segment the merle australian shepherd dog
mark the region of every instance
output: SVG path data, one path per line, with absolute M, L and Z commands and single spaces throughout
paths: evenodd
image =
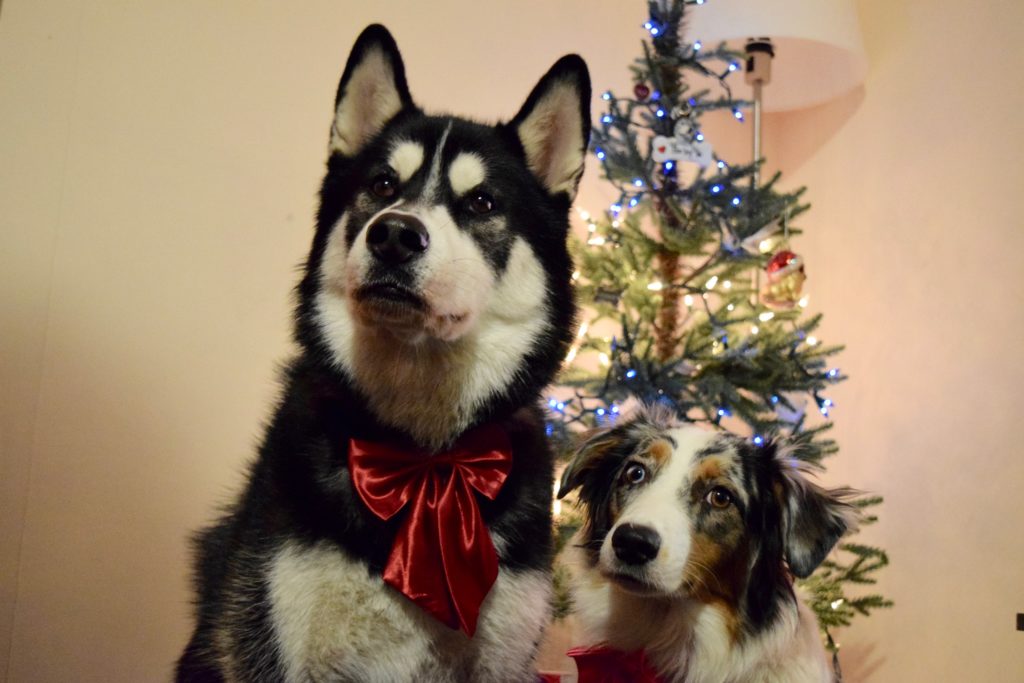
M 642 654 L 660 681 L 695 683 L 821 683 L 833 680 L 814 616 L 794 592 L 792 577 L 808 577 L 857 520 L 849 489 L 824 490 L 805 478 L 806 467 L 774 444 L 755 445 L 735 437 L 679 423 L 666 411 L 648 408 L 615 428 L 597 433 L 584 445 L 563 475 L 560 497 L 579 487 L 586 521 L 569 550 L 575 610 L 583 632 L 582 641 L 606 658 L 608 649 Z
M 549 616 L 553 464 L 537 399 L 565 356 L 573 331 L 572 266 L 567 249 L 568 213 L 581 175 L 589 133 L 589 76 L 579 56 L 564 56 L 543 76 L 513 119 L 493 127 L 450 116 L 425 115 L 412 101 L 396 43 L 381 25 L 365 29 L 353 47 L 338 88 L 316 230 L 299 288 L 295 334 L 301 351 L 286 367 L 283 391 L 241 495 L 220 520 L 197 537 L 196 629 L 177 666 L 178 680 L 313 681 L 531 681 L 535 651 Z M 445 518 L 422 536 L 401 537 L 415 490 L 384 515 L 367 507 L 375 492 L 356 488 L 352 458 L 367 445 L 425 460 L 448 453 L 474 432 L 476 447 L 505 449 L 500 486 L 460 495 L 454 518 Z M 433 611 L 384 580 L 398 548 L 423 545 L 398 558 L 398 579 L 413 584 L 443 580 L 436 565 L 419 566 L 415 550 L 437 559 L 436 537 L 472 533 L 490 552 L 492 577 L 479 586 L 479 571 L 456 572 L 461 558 L 443 558 L 452 595 L 471 584 L 479 589 L 469 617 L 431 592 Z

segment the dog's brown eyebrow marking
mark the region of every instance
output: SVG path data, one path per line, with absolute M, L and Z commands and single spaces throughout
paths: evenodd
M 648 447 L 647 453 L 655 462 L 659 468 L 664 465 L 672 455 L 672 446 L 667 439 L 660 438 Z

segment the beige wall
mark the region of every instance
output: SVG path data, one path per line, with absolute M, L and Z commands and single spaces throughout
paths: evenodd
M 362 25 L 379 19 L 391 26 L 406 56 L 413 95 L 426 105 L 493 118 L 512 113 L 540 73 L 561 53 L 579 50 L 591 63 L 596 87 L 626 87 L 625 66 L 636 50 L 643 10 L 640 0 L 474 3 L 398 1 L 371 3 L 175 2 L 5 0 L 0 18 L 0 602 L 0 668 L 11 681 L 164 679 L 187 636 L 186 536 L 234 491 L 275 392 L 274 366 L 288 351 L 289 290 L 308 242 L 334 87 L 347 50 Z M 813 306 L 827 312 L 824 337 L 849 343 L 841 364 L 854 378 L 837 391 L 837 434 L 845 448 L 830 477 L 886 494 L 884 521 L 868 535 L 891 550 L 894 563 L 882 586 L 900 605 L 842 635 L 850 681 L 1017 680 L 1024 676 L 1024 634 L 1013 632 L 1013 614 L 1024 609 L 1024 502 L 1015 391 L 1021 386 L 1022 230 L 1020 91 L 1011 86 L 1024 65 L 1015 33 L 1024 21 L 1018 4 L 864 0 L 860 5 L 872 68 L 864 91 L 816 111 L 768 118 L 768 152 L 792 184 L 807 183 L 815 209 L 803 223 L 812 231 L 796 245 L 808 259 Z M 591 173 L 580 202 L 592 210 L 604 205 L 607 192 Z

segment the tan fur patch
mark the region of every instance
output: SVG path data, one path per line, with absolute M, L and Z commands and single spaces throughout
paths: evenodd
M 723 476 L 724 468 L 724 464 L 718 456 L 709 456 L 700 462 L 696 468 L 694 475 L 694 480 L 711 479 L 715 479 Z
M 654 462 L 659 468 L 665 464 L 672 455 L 672 445 L 667 441 L 662 439 L 653 443 L 649 449 L 648 454 Z
M 695 599 L 718 608 L 723 615 L 734 642 L 738 640 L 740 633 L 739 606 L 746 574 L 745 553 L 728 550 L 728 542 L 723 543 L 699 532 L 694 534 L 690 552 L 684 570 L 683 586 L 689 595 Z

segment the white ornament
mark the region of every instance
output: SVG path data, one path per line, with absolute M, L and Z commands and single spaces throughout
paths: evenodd
M 657 162 L 671 161 L 696 163 L 701 167 L 707 167 L 713 160 L 713 151 L 711 145 L 704 140 L 695 139 L 697 135 L 692 122 L 688 116 L 682 115 L 676 121 L 674 125 L 674 137 L 660 136 L 654 136 L 652 143 L 652 159 Z

